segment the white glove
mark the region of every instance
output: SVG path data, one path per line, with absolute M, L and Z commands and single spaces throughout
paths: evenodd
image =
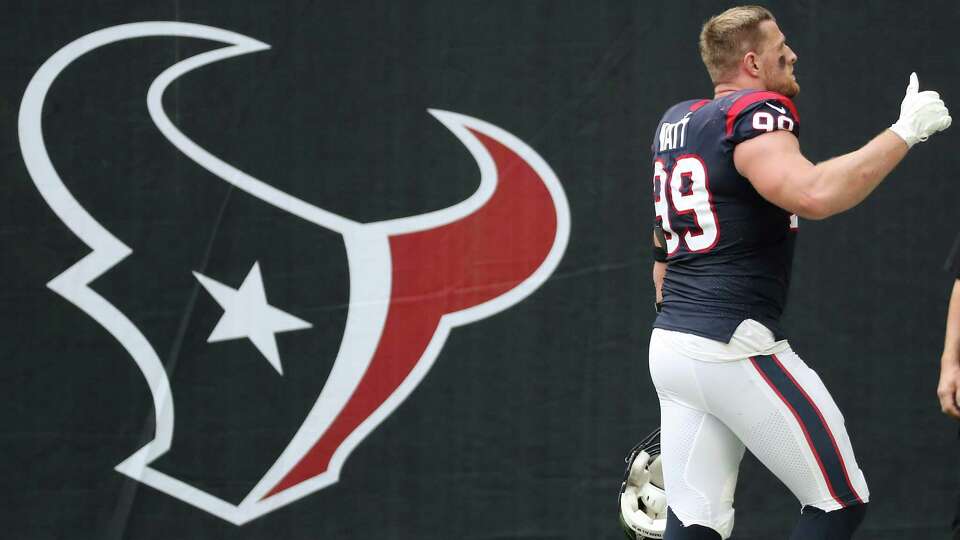
M 947 108 L 937 92 L 929 91 L 918 92 L 919 84 L 915 71 L 910 77 L 905 96 L 901 104 L 901 112 L 898 121 L 889 128 L 899 136 L 911 147 L 918 142 L 926 141 L 930 135 L 948 128 L 952 121 Z

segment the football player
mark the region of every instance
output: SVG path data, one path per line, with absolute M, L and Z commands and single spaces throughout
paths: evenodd
M 869 492 L 838 408 L 820 379 L 792 350 L 779 321 L 787 296 L 797 219 L 824 219 L 849 209 L 864 200 L 917 143 L 950 126 L 949 112 L 936 92 L 920 90 L 916 73 L 910 76 L 898 121 L 857 150 L 815 165 L 804 157 L 799 144 L 801 118 L 792 99 L 800 91 L 794 69 L 797 58 L 769 10 L 756 6 L 735 7 L 706 21 L 700 36 L 700 53 L 714 85 L 714 98 L 683 101 L 669 108 L 658 123 L 653 140 L 653 195 L 656 213 L 654 282 L 658 285 L 658 314 L 650 340 L 650 372 L 660 400 L 662 461 L 668 511 L 665 539 L 728 539 L 734 524 L 733 495 L 745 446 L 791 490 L 801 504 L 801 513 L 791 539 L 849 539 L 865 515 Z

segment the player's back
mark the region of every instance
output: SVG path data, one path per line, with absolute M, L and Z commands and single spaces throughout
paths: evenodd
M 655 327 L 686 332 L 726 342 L 743 319 L 754 319 L 771 329 L 779 340 L 784 337 L 779 321 L 786 302 L 796 225 L 796 217 L 766 201 L 736 169 L 732 154 L 737 143 L 779 129 L 799 134 L 799 119 L 793 104 L 788 98 L 772 92 L 743 90 L 712 100 L 694 100 L 682 102 L 668 109 L 658 125 L 652 146 L 654 161 L 653 188 L 657 222 L 663 227 L 669 264 L 663 287 L 664 306 L 655 323 Z

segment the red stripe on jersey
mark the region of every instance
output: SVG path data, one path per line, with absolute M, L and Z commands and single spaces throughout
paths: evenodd
M 711 100 L 706 99 L 702 99 L 702 100 L 696 102 L 689 107 L 689 112 L 693 112 L 697 110 L 705 105 L 711 101 Z
M 726 132 L 728 136 L 732 134 L 736 119 L 741 112 L 751 105 L 760 101 L 771 100 L 779 101 L 789 109 L 795 120 L 799 123 L 800 119 L 796 108 L 792 100 L 776 92 L 763 91 L 747 94 L 742 96 L 735 101 L 727 113 L 726 122 Z

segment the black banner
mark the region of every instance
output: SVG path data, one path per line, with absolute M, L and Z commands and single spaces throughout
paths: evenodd
M 386 539 L 619 538 L 614 501 L 627 451 L 659 422 L 657 399 L 645 365 L 654 312 L 649 247 L 652 220 L 650 142 L 662 111 L 679 100 L 713 97 L 696 46 L 701 23 L 724 6 L 706 2 L 669 3 L 542 1 L 508 2 L 49 2 L 8 5 L 0 33 L 3 164 L 3 345 L 3 523 L 10 538 L 382 538 Z M 871 508 L 859 537 L 876 539 L 945 536 L 957 492 L 955 427 L 939 412 L 935 391 L 948 292 L 954 276 L 940 269 L 959 226 L 952 206 L 960 197 L 957 126 L 919 145 L 862 206 L 823 222 L 801 222 L 786 328 L 794 348 L 821 376 L 840 407 L 871 491 Z M 858 3 L 776 2 L 769 5 L 796 53 L 803 152 L 814 162 L 854 150 L 895 121 L 910 71 L 954 108 L 960 107 L 960 62 L 952 39 L 960 10 L 954 2 L 864 6 Z M 800 509 L 788 490 L 750 457 L 739 474 L 736 539 L 786 537 Z

